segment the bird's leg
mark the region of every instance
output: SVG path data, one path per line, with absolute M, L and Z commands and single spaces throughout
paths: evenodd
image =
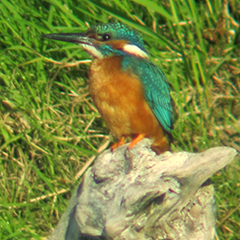
M 140 133 L 142 134 L 139 134 L 134 138 L 130 144 L 129 143 L 128 149 L 131 149 L 133 147 L 140 141 L 147 136 L 145 135 L 147 134 Z
M 116 143 L 111 146 L 111 150 L 113 153 L 113 149 L 114 150 L 118 147 L 124 144 L 126 140 L 126 137 L 124 136 L 122 136 L 117 143 Z

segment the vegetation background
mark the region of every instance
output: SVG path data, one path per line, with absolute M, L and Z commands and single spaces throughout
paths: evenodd
M 44 1 L 28 0 L 1 0 L 0 5 L 0 161 L 0 239 L 46 239 L 59 220 L 67 205 L 73 189 L 79 183 L 81 175 L 97 153 L 106 148 L 111 140 L 109 133 L 101 119 L 88 94 L 87 83 L 87 74 L 90 61 L 90 57 L 77 45 L 53 41 L 41 38 L 41 34 L 60 32 L 83 32 L 92 24 L 120 21 L 139 31 L 143 36 L 152 59 L 164 71 L 172 86 L 172 97 L 175 102 L 177 117 L 173 133 L 174 137 L 173 150 L 200 152 L 213 146 L 230 146 L 240 151 L 240 84 L 239 80 L 240 70 L 240 33 L 239 29 L 240 17 L 240 4 L 238 0 L 183 0 L 179 1 L 171 0 L 115 0 L 111 1 L 105 0 L 48 0 Z M 217 239 L 240 239 L 240 163 L 238 159 L 212 177 L 216 192 L 217 214 Z

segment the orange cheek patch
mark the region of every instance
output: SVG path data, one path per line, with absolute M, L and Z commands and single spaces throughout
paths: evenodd
M 127 44 L 129 44 L 129 41 L 123 40 L 108 40 L 110 41 L 103 42 L 99 42 L 99 44 L 109 45 L 110 46 L 114 49 L 123 49 L 123 47 Z

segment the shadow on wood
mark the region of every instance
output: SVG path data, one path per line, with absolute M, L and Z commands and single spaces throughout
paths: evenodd
M 98 240 L 102 239 L 127 240 L 135 239 L 140 240 L 148 239 L 155 240 L 165 239 L 182 240 L 209 240 L 214 238 L 215 228 L 215 207 L 213 186 L 206 181 L 209 177 L 232 161 L 237 152 L 233 148 L 223 147 L 212 148 L 202 153 L 191 153 L 183 152 L 173 153 L 167 152 L 157 157 L 151 149 L 149 139 L 144 139 L 131 150 L 127 150 L 127 145 L 118 148 L 112 153 L 108 150 L 101 154 L 97 159 L 94 164 L 85 174 L 80 185 L 74 193 L 67 209 L 49 240 Z

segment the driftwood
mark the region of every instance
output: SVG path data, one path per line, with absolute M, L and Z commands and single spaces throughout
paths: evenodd
M 126 144 L 118 148 L 112 153 L 108 150 L 101 154 L 97 159 L 94 164 L 85 174 L 80 185 L 74 193 L 67 209 L 49 240 L 85 240 L 90 239 L 99 240 L 108 239 L 121 240 L 125 239 L 150 240 L 184 240 L 207 240 L 214 239 L 215 227 L 215 207 L 213 186 L 206 181 L 209 177 L 232 161 L 237 152 L 233 149 L 226 147 L 216 147 L 201 153 L 191 153 L 183 152 L 173 153 L 167 152 L 157 157 L 151 149 L 149 139 L 144 139 L 129 151 Z

